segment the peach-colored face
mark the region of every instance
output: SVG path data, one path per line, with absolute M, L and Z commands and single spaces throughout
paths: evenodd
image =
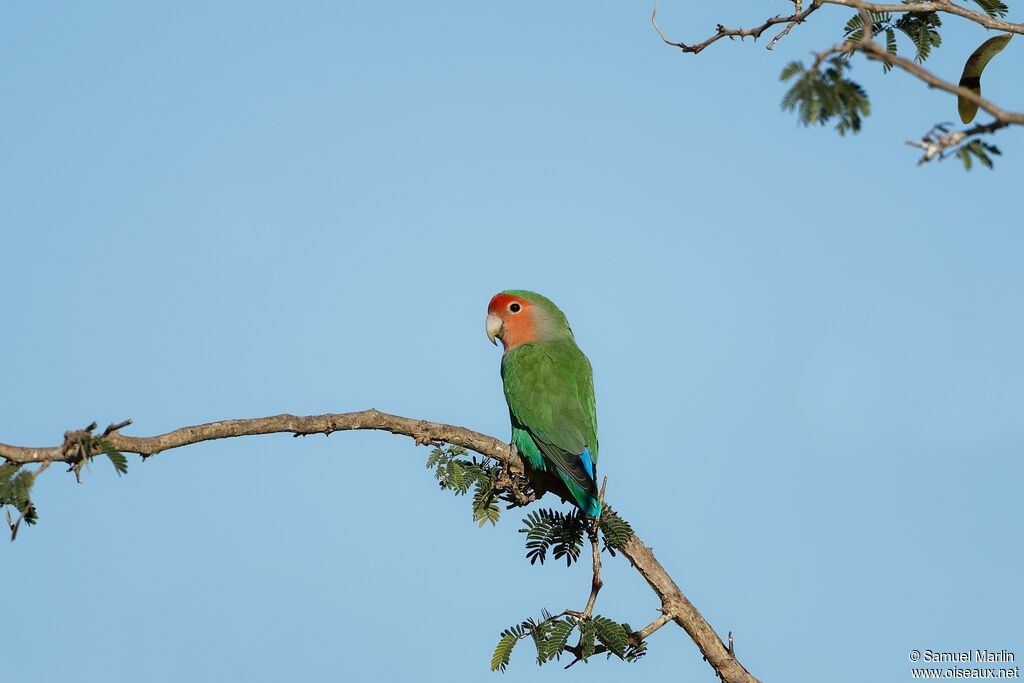
M 492 298 L 488 307 L 488 317 L 493 316 L 501 320 L 501 328 L 495 335 L 501 339 L 506 350 L 527 342 L 534 341 L 537 337 L 535 307 L 533 303 L 524 298 L 502 293 L 498 293 Z

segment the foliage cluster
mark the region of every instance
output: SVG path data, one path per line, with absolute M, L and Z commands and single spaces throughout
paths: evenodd
M 898 35 L 910 41 L 914 62 L 923 63 L 942 45 L 942 21 L 938 12 L 856 12 L 843 27 L 843 46 L 821 53 L 810 67 L 799 61 L 790 62 L 781 72 L 779 80 L 792 82 L 781 102 L 782 109 L 796 113 L 800 123 L 806 126 L 832 124 L 840 135 L 859 132 L 871 109 L 869 96 L 861 85 L 850 78 L 851 60 L 856 44 L 865 39 L 865 14 L 870 20 L 870 37 L 883 39 L 886 55 L 899 55 Z M 976 140 L 967 140 L 949 152 L 960 159 L 967 171 L 971 169 L 975 160 L 990 168 L 993 164 L 992 156 L 1001 153 L 994 145 Z M 1004 18 L 1008 12 L 1008 6 L 1000 0 L 973 0 L 991 18 Z M 892 63 L 882 60 L 883 71 L 890 72 Z M 911 4 L 911 0 L 903 0 L 903 4 Z
M 567 651 L 574 656 L 571 664 L 602 653 L 632 662 L 646 654 L 646 644 L 627 623 L 621 623 L 600 615 L 590 616 L 567 610 L 554 616 L 545 609 L 540 619 L 528 618 L 502 631 L 491 661 L 492 670 L 506 670 L 515 644 L 530 637 L 536 646 L 536 662 L 542 664 L 559 659 Z M 575 510 L 568 512 L 550 509 L 533 510 L 523 520 L 519 531 L 526 536 L 526 556 L 532 564 L 543 564 L 549 556 L 557 560 L 564 558 L 568 567 L 581 558 L 586 536 L 599 533 L 603 544 L 602 550 L 612 555 L 629 541 L 633 534 L 632 527 L 606 503 L 595 527 L 593 520 Z M 488 458 L 470 457 L 466 449 L 448 444 L 437 444 L 426 459 L 426 466 L 432 470 L 440 488 L 464 496 L 472 490 L 472 517 L 482 527 L 488 522 L 495 525 L 500 516 L 499 501 L 506 501 L 510 507 L 522 504 L 505 487 L 511 485 L 529 486 L 509 478 L 506 469 Z M 577 644 L 568 644 L 573 633 L 578 634 Z
M 0 466 L 0 508 L 5 510 L 6 520 L 10 529 L 12 542 L 16 537 L 22 521 L 29 525 L 35 524 L 38 517 L 37 511 L 30 498 L 31 487 L 34 482 L 34 473 L 13 463 L 6 463 Z M 18 514 L 18 520 L 13 519 L 10 508 L 14 509 Z
M 488 522 L 495 526 L 500 516 L 500 508 L 498 504 L 501 494 L 496 485 L 502 467 L 487 458 L 467 457 L 468 453 L 465 448 L 448 444 L 435 446 L 427 459 L 426 467 L 434 469 L 434 474 L 441 490 L 449 490 L 458 495 L 466 495 L 472 488 L 472 518 L 482 527 Z
M 538 665 L 561 659 L 562 654 L 567 652 L 575 656 L 568 666 L 580 661 L 587 662 L 593 655 L 606 653 L 608 658 L 615 656 L 625 661 L 634 662 L 646 654 L 646 642 L 626 623 L 620 623 L 606 617 L 598 615 L 587 617 L 565 612 L 554 616 L 544 609 L 541 619 L 529 618 L 502 631 L 500 638 L 491 658 L 491 670 L 506 671 L 514 646 L 528 637 L 533 640 L 536 650 L 536 661 Z M 573 632 L 579 633 L 576 645 L 568 644 Z
M 576 511 L 569 513 L 548 509 L 539 509 L 529 514 L 523 521 L 523 527 L 518 531 L 526 535 L 527 558 L 533 564 L 539 561 L 542 565 L 550 551 L 553 558 L 557 560 L 565 557 L 567 566 L 577 561 L 581 554 L 584 536 L 587 531 L 588 519 Z M 615 551 L 619 549 L 629 540 L 633 533 L 628 523 L 606 504 L 599 520 L 598 529 L 601 533 L 605 550 L 614 557 Z
M 11 541 L 15 540 L 21 524 L 34 525 L 38 519 L 38 512 L 31 499 L 31 491 L 36 475 L 40 470 L 31 471 L 18 464 L 8 462 L 0 465 L 0 509 L 4 509 L 5 517 L 11 533 Z M 79 458 L 70 468 L 80 480 L 81 469 L 97 455 L 106 455 L 119 475 L 127 473 L 127 458 L 104 438 L 87 433 L 72 445 L 78 448 Z M 12 509 L 19 514 L 16 520 L 11 513 Z

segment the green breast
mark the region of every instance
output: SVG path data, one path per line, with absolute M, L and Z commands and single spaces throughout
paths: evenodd
M 579 454 L 585 448 L 589 448 L 594 462 L 598 460 L 598 445 L 595 402 L 591 366 L 586 357 L 571 339 L 525 344 L 508 351 L 503 358 L 501 367 L 505 395 L 509 406 L 513 427 L 528 431 L 531 435 L 570 453 Z

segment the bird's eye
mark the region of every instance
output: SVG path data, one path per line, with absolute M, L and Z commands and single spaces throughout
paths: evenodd
M 508 310 L 512 313 L 518 313 L 521 309 L 521 304 L 514 302 L 509 305 Z

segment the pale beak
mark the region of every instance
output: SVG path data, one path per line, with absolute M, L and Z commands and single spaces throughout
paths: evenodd
M 486 318 L 485 327 L 487 336 L 491 343 L 497 345 L 496 338 L 500 336 L 504 322 L 497 316 L 493 314 L 488 314 Z

